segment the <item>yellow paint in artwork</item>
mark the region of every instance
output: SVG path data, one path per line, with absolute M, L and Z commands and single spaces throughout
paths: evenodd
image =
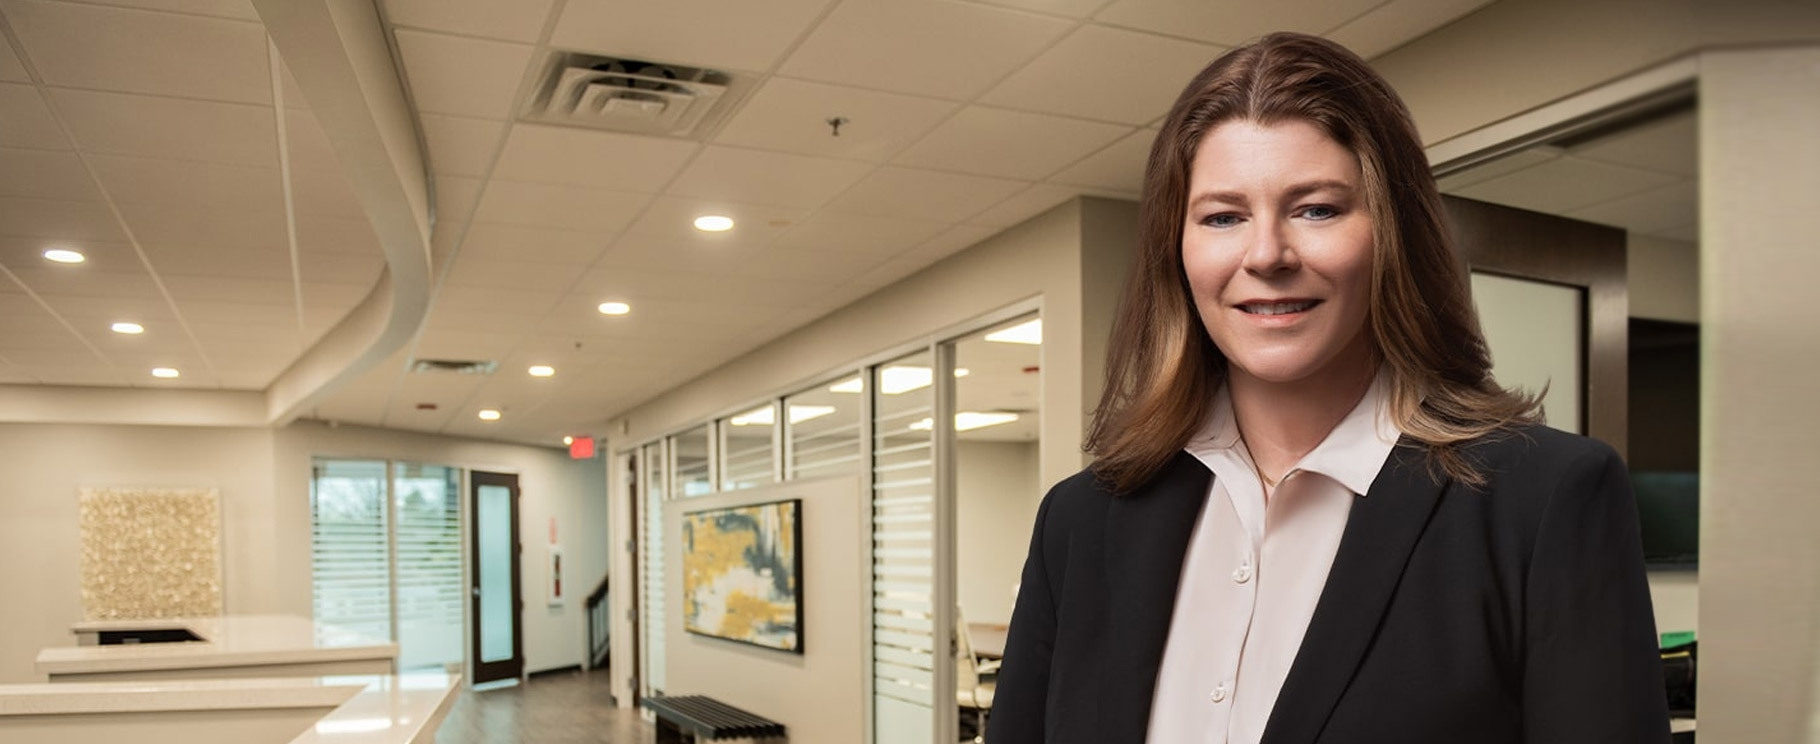
M 734 592 L 729 594 L 726 600 L 726 611 L 719 634 L 724 636 L 739 637 L 746 635 L 753 628 L 773 622 L 779 614 L 778 609 L 774 604 L 742 592 Z
M 692 519 L 691 539 L 693 543 L 689 561 L 685 561 L 685 586 L 691 589 L 711 582 L 713 578 L 727 573 L 745 564 L 744 554 L 747 550 L 755 546 L 756 536 L 750 532 L 726 532 L 719 530 L 712 519 Z

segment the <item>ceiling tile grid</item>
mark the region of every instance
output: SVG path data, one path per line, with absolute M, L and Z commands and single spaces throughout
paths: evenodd
M 639 192 L 657 192 L 676 175 L 695 153 L 698 145 L 688 141 L 546 125 L 520 123 L 513 126 L 492 175 L 498 179 Z
M 68 151 L 40 150 L 0 147 L 0 196 L 12 196 L 73 201 L 98 201 L 100 196 L 77 154 Z
M 1127 124 L 1136 126 L 1163 117 L 1188 80 L 1223 51 L 1223 47 L 1096 25 L 1087 24 L 989 91 L 980 101 L 992 105 Z
M 14 83 L 0 83 L 0 146 L 42 149 L 70 149 L 71 145 L 56 121 L 39 90 L 33 85 Z
M 721 146 L 708 146 L 671 185 L 666 193 L 682 196 L 791 207 L 818 207 L 851 186 L 874 167 L 867 163 Z
M 546 184 L 518 182 L 495 179 L 486 183 L 478 205 L 471 214 L 473 221 L 587 232 L 616 233 L 624 231 L 653 197 L 649 194 Z
M 0 37 L 0 82 L 28 83 L 32 82 L 29 74 L 20 59 L 6 39 Z
M 979 106 L 969 106 L 894 159 L 893 164 L 1030 181 L 1039 180 L 1131 133 L 1131 127 Z
M 23 51 L 45 84 L 52 86 L 115 91 L 269 105 L 272 99 L 268 50 L 264 29 L 258 23 L 133 9 L 40 0 L 10 0 L 0 6 L 22 42 Z
M 786 76 L 957 101 L 971 100 L 1051 44 L 1075 25 L 1067 20 L 996 7 L 939 0 L 843 0 L 778 69 Z
M 397 26 L 506 41 L 532 43 L 537 41 L 554 0 L 513 0 L 507 3 L 496 0 L 385 0 L 383 7 L 388 20 Z
M 958 109 L 958 104 L 948 101 L 773 76 L 746 101 L 714 138 L 716 143 L 800 154 L 883 162 L 917 140 Z
M 277 167 L 278 159 L 274 140 L 275 120 L 272 107 L 119 93 L 52 88 L 51 94 L 78 147 L 87 152 L 240 165 Z
M 514 94 L 526 72 L 532 56 L 532 46 L 400 29 L 395 35 L 414 103 L 421 112 L 500 120 L 509 118 Z
M 1316 34 L 1330 30 L 1382 4 L 1385 0 L 1274 0 L 1268 3 L 1249 0 L 1117 0 L 1095 15 L 1095 21 L 1158 34 L 1178 36 L 1233 47 L 1274 31 L 1294 31 Z
M 559 48 L 604 53 L 640 60 L 758 72 L 768 71 L 830 4 L 830 0 L 775 0 L 759 3 L 700 0 L 665 0 L 661 2 L 630 3 L 611 0 L 568 0 L 550 42 Z

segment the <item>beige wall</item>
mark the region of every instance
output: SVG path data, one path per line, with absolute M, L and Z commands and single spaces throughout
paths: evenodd
M 1809 463 L 1820 448 L 1820 394 L 1815 393 L 1814 370 L 1820 368 L 1820 328 L 1814 324 L 1812 277 L 1820 273 L 1820 256 L 1808 215 L 1820 190 L 1820 140 L 1812 136 L 1820 116 L 1820 47 L 1716 52 L 1702 55 L 1700 76 L 1702 405 L 1701 686 L 1701 738 L 1721 742 L 1812 742 L 1820 703 L 1820 683 L 1815 677 L 1820 654 L 1820 510 Z
M 1634 234 L 1628 236 L 1627 257 L 1630 316 L 1688 323 L 1699 323 L 1699 246 L 1694 243 Z
M 0 566 L 12 567 L 0 575 L 0 628 L 0 682 L 43 681 L 32 669 L 39 648 L 74 644 L 68 625 L 81 618 L 76 495 L 80 487 L 110 485 L 216 487 L 222 497 L 225 610 L 229 612 L 311 614 L 308 489 L 312 455 L 405 459 L 521 473 L 521 538 L 527 547 L 524 571 L 527 670 L 581 664 L 585 655 L 584 596 L 607 571 L 605 472 L 601 461 L 574 463 L 558 450 L 357 427 L 332 428 L 307 421 L 279 430 L 224 427 L 61 424 L 0 424 L 0 446 L 9 476 L 0 494 Z M 542 592 L 545 569 L 539 560 L 551 517 L 559 520 L 572 599 L 563 608 L 546 607 Z
M 803 653 L 797 654 L 689 633 L 684 629 L 681 550 L 666 550 L 665 680 L 668 695 L 704 694 L 785 724 L 791 742 L 864 742 L 866 687 L 865 647 L 869 613 L 867 594 L 869 562 L 866 558 L 869 510 L 862 510 L 859 481 L 849 477 L 791 483 L 669 502 L 664 507 L 667 546 L 682 546 L 681 517 L 684 512 L 789 499 L 802 499 L 802 543 Z
M 960 441 L 956 443 L 957 518 L 956 551 L 957 580 L 956 595 L 969 623 L 1007 624 L 1010 618 L 1014 587 L 1018 585 L 1036 513 L 1044 492 L 1037 479 L 1037 446 L 1029 442 Z

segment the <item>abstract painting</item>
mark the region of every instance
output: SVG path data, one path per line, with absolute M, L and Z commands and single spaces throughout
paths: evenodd
M 781 650 L 803 653 L 800 524 L 801 499 L 686 513 L 682 525 L 683 603 L 684 625 L 688 631 Z

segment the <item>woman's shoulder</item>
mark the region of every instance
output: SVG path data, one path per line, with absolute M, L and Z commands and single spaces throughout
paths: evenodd
M 1567 465 L 1586 460 L 1619 459 L 1614 449 L 1603 441 L 1558 429 L 1539 423 L 1522 423 L 1508 426 L 1482 436 L 1461 448 L 1469 457 L 1485 465 L 1498 466 L 1532 467 L 1555 465 Z

